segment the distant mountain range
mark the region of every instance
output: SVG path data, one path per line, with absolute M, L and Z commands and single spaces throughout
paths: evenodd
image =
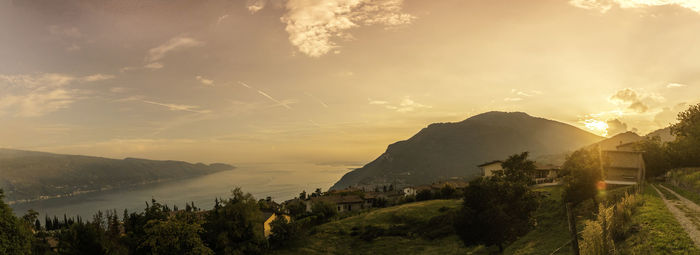
M 88 156 L 55 154 L 50 153 L 5 149 L 0 149 L 0 188 L 3 188 L 7 197 L 6 201 L 14 202 L 66 196 L 82 193 L 172 180 L 198 176 L 221 171 L 233 169 L 231 165 L 217 163 L 208 165 L 201 163 L 192 164 L 180 161 L 162 161 L 131 158 L 127 158 L 122 160 Z
M 503 159 L 512 154 L 529 151 L 532 157 L 539 160 L 561 160 L 566 153 L 600 141 L 604 138 L 564 123 L 532 116 L 521 112 L 487 112 L 469 118 L 461 122 L 431 124 L 407 140 L 391 144 L 383 154 L 363 167 L 352 171 L 343 176 L 331 189 L 341 189 L 351 186 L 367 186 L 388 184 L 407 185 L 415 185 L 424 184 L 453 177 L 471 177 L 479 174 L 478 164 L 497 159 Z

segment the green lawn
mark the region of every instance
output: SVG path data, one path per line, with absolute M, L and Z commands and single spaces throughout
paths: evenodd
M 449 226 L 451 232 L 451 225 L 445 226 L 438 224 L 430 226 L 432 219 L 460 206 L 461 200 L 432 200 L 405 204 L 398 206 L 373 210 L 369 212 L 324 224 L 316 227 L 309 236 L 292 244 L 287 248 L 273 252 L 276 254 L 417 254 L 474 254 L 483 253 L 485 249 L 481 247 L 466 247 L 454 233 L 443 235 L 434 239 L 426 238 L 423 233 Z M 361 236 L 362 231 L 368 227 L 380 228 L 383 234 L 369 241 Z
M 635 226 L 637 230 L 629 234 L 627 238 L 622 242 L 618 243 L 618 250 L 623 254 L 700 254 L 700 250 L 695 247 L 691 239 L 669 211 L 657 193 L 650 185 L 645 185 L 644 198 L 645 202 L 632 217 L 632 226 Z

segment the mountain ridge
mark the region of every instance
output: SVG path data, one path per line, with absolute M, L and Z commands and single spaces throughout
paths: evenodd
M 418 185 L 453 177 L 469 177 L 478 174 L 477 165 L 486 161 L 504 158 L 512 154 L 528 150 L 533 157 L 542 155 L 555 154 L 577 149 L 586 145 L 602 140 L 604 138 L 567 124 L 539 117 L 534 117 L 522 112 L 506 112 L 492 111 L 473 116 L 459 122 L 437 123 L 431 124 L 406 140 L 396 142 L 388 146 L 386 151 L 373 161 L 344 175 L 331 189 L 341 189 L 351 186 L 367 186 L 387 184 L 408 185 Z
M 191 163 L 173 160 L 154 160 L 135 158 L 114 159 L 110 158 L 93 156 L 60 154 L 43 152 L 0 148 L 0 188 L 4 189 L 9 202 L 15 202 L 30 201 L 64 196 L 130 186 L 199 176 L 216 172 L 234 169 L 232 165 L 217 163 L 208 164 L 200 163 Z

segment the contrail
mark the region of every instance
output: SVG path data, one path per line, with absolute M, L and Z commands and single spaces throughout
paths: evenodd
M 260 90 L 258 90 L 258 93 L 264 96 L 274 102 L 288 109 L 291 109 L 291 107 L 284 103 L 272 97 L 266 93 Z
M 317 97 L 311 94 L 311 93 L 306 92 L 303 94 L 305 94 L 318 102 L 325 108 L 329 108 L 329 106 L 323 101 Z
M 252 89 L 251 86 L 250 86 L 247 84 L 243 82 L 239 81 L 238 80 L 238 84 L 239 84 L 247 88 Z

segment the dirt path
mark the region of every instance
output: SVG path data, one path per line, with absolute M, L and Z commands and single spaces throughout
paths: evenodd
M 669 189 L 662 186 L 662 188 L 669 191 L 679 198 L 677 199 L 667 199 L 663 193 L 655 185 L 651 185 L 661 197 L 664 203 L 669 210 L 688 234 L 695 244 L 696 247 L 700 248 L 700 211 L 698 211 L 697 205 L 674 192 Z

